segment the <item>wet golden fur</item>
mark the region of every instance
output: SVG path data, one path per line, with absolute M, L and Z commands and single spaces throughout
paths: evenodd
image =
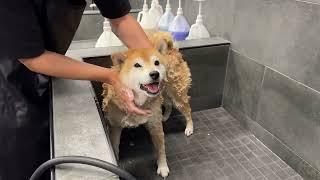
M 186 120 L 186 125 L 185 134 L 188 136 L 193 133 L 193 123 L 191 113 L 190 100 L 190 96 L 188 96 L 188 92 L 191 86 L 191 75 L 190 70 L 186 62 L 183 58 L 181 53 L 177 49 L 173 47 L 173 43 L 172 38 L 170 34 L 165 32 L 157 32 L 159 33 L 150 34 L 149 38 L 155 47 L 159 49 L 165 40 L 165 44 L 167 44 L 166 51 L 164 54 L 165 58 L 164 59 L 166 65 L 167 75 L 167 81 L 166 86 L 163 93 L 164 101 L 163 103 L 166 109 L 163 120 L 167 120 L 171 112 L 172 106 L 172 102 L 175 107 L 183 114 Z
M 165 85 L 162 92 L 159 96 L 152 98 L 148 98 L 145 103 L 139 107 L 152 110 L 152 116 L 143 116 L 129 115 L 123 111 L 122 103 L 115 93 L 112 86 L 103 83 L 103 110 L 106 114 L 110 128 L 110 139 L 116 155 L 118 156 L 119 150 L 119 144 L 122 128 L 132 127 L 136 127 L 140 125 L 144 125 L 150 134 L 158 155 L 158 168 L 157 173 L 164 177 L 168 176 L 169 170 L 167 164 L 165 152 L 164 134 L 162 124 L 162 120 L 168 119 L 173 105 L 186 117 L 186 125 L 185 134 L 188 136 L 193 133 L 193 127 L 190 104 L 189 105 L 190 97 L 187 95 L 191 85 L 191 74 L 187 64 L 183 59 L 181 53 L 173 47 L 173 43 L 170 34 L 164 33 L 156 33 L 148 36 L 154 46 L 162 53 L 160 54 L 151 50 L 143 49 L 145 50 L 129 50 L 123 54 L 126 58 L 126 60 L 122 65 L 114 61 L 122 54 L 116 54 L 112 56 L 115 70 L 116 68 L 120 73 L 120 77 L 123 73 L 125 75 L 129 67 L 133 66 L 131 60 L 138 56 L 145 60 L 150 56 L 155 54 L 159 57 L 161 62 L 166 66 L 166 74 Z M 165 114 L 163 118 L 161 107 L 163 104 L 165 107 Z

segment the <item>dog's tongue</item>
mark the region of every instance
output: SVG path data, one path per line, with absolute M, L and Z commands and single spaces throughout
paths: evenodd
M 146 84 L 145 87 L 149 89 L 147 90 L 152 93 L 156 93 L 160 90 L 159 89 L 157 84 Z

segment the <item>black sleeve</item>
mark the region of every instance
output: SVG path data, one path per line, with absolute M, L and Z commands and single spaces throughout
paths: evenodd
M 0 31 L 0 57 L 5 57 L 15 59 L 26 58 L 30 58 L 38 56 L 44 52 L 44 45 L 42 36 L 42 32 L 36 14 L 33 4 L 28 0 L 9 0 L 1 3 L 0 10 L 0 22 L 1 26 Z
M 102 15 L 107 18 L 112 19 L 118 18 L 123 16 L 129 13 L 131 9 L 131 7 L 129 1 L 130 0 L 94 0 L 95 3 L 99 9 Z

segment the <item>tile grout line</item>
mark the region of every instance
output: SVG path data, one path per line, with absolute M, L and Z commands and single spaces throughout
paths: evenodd
M 240 152 L 243 156 L 243 157 L 247 159 L 249 164 L 250 164 L 255 168 L 252 168 L 258 171 L 262 174 L 262 177 L 267 178 L 254 164 L 250 161 L 251 160 L 247 158 L 243 152 L 239 150 Z M 241 167 L 243 167 L 248 174 L 252 177 L 254 178 L 256 177 L 253 177 L 249 171 L 249 169 L 245 168 L 239 160 L 230 152 L 231 157 L 237 161 Z M 250 142 L 253 142 L 251 143 L 256 144 L 247 136 L 245 136 L 249 138 Z M 249 148 L 247 148 L 251 151 L 248 151 L 253 153 L 251 149 Z M 247 147 L 246 143 L 245 145 L 244 143 L 243 145 Z M 235 169 L 231 166 L 231 167 L 233 170 Z M 235 172 L 237 173 L 236 170 Z M 232 143 L 231 141 L 230 143 Z M 258 146 L 257 148 L 259 148 Z
M 303 83 L 296 80 L 290 77 L 289 76 L 282 73 L 278 71 L 273 68 L 266 66 L 267 68 L 285 77 L 289 79 L 290 80 L 291 80 L 304 87 L 320 95 L 320 91 L 316 91 L 318 90 L 311 88 L 313 87 L 310 87 L 305 84 L 303 84 Z
M 224 143 L 218 138 L 214 135 L 212 135 L 216 138 L 214 139 L 217 139 L 218 143 L 219 141 L 221 145 L 224 146 Z M 235 173 L 236 175 L 237 173 L 231 165 L 228 164 L 230 163 L 227 163 L 229 168 L 231 168 Z M 223 170 L 224 169 L 219 167 L 220 170 L 221 168 L 221 172 L 227 177 L 228 177 L 228 173 L 227 175 Z M 221 160 L 225 161 L 225 157 L 224 159 L 223 156 Z M 223 150 L 228 152 L 230 151 L 227 150 Z M 232 153 L 229 154 L 232 156 Z M 248 172 L 250 176 L 251 176 L 249 172 Z M 202 145 L 200 142 L 201 146 L 202 146 Z M 239 164 L 241 165 L 240 162 Z M 231 141 L 230 143 L 232 143 Z M 215 160 L 214 162 L 216 162 Z
M 296 2 L 300 2 L 308 4 L 316 5 L 320 5 L 320 3 L 310 1 L 306 0 L 295 0 Z
M 279 160 L 286 164 L 288 167 L 292 169 L 290 166 L 274 153 L 273 153 L 270 148 L 269 148 L 265 145 L 254 135 L 253 136 L 259 141 L 260 141 L 261 144 L 266 148 L 271 151 L 273 154 L 279 158 Z M 263 156 L 266 156 L 270 158 L 270 155 L 269 155 L 260 148 L 259 145 L 258 145 L 250 139 L 257 147 L 257 148 L 263 152 L 264 152 L 265 155 Z M 281 179 L 274 171 L 270 169 L 271 171 L 270 175 L 272 173 Z M 264 164 L 265 167 L 269 168 L 268 166 L 270 165 L 263 163 L 265 162 L 260 161 Z M 272 163 L 276 163 L 276 161 L 272 161 Z M 260 170 L 259 171 L 264 175 Z M 297 173 L 294 169 L 293 170 Z M 281 171 L 283 171 L 282 168 Z M 259 157 L 258 159 L 260 159 Z
M 279 139 L 270 132 L 262 127 L 260 124 L 251 119 L 250 120 L 252 121 L 263 128 L 264 130 L 265 131 L 274 138 L 280 143 L 287 149 L 300 159 L 304 161 L 303 162 L 310 166 L 313 170 L 320 174 L 320 171 L 314 168 L 313 167 L 310 163 L 306 161 L 299 155 L 288 146 L 285 144 Z M 265 146 L 275 155 L 281 159 L 281 161 L 283 161 L 282 158 L 281 158 L 275 153 L 266 145 L 263 143 L 262 143 Z M 296 171 L 298 175 L 302 177 L 296 170 L 296 169 L 290 166 L 290 165 L 285 162 L 287 165 L 295 171 Z M 253 135 L 256 137 L 253 133 L 249 130 L 252 134 Z M 260 138 L 257 138 L 261 143 L 263 141 L 261 141 L 258 139 Z
M 228 177 L 228 176 L 223 170 L 223 168 L 218 167 L 218 168 L 222 173 L 224 176 L 224 177 Z M 212 135 L 216 138 L 214 139 L 217 139 L 219 145 L 220 143 L 223 147 L 223 143 L 219 140 L 221 139 L 217 138 L 214 134 Z M 199 143 L 203 150 L 204 149 L 206 151 L 208 150 L 206 150 L 202 144 L 203 143 L 200 143 L 198 139 L 196 139 L 198 143 Z M 214 171 L 210 169 L 213 174 L 214 172 Z M 230 165 L 229 167 L 233 170 L 233 169 Z M 223 160 L 224 160 L 224 158 L 220 159 Z M 214 162 L 216 163 L 215 159 Z M 207 152 L 208 154 L 209 156 L 209 153 Z
M 317 90 L 312 88 L 305 84 L 295 79 L 294 79 L 287 75 L 283 73 L 282 73 L 275 69 L 269 66 L 262 64 L 256 60 L 252 58 L 247 55 L 245 54 L 247 53 L 242 54 L 240 51 L 233 49 L 231 49 L 239 55 L 244 57 L 248 59 L 253 61 L 258 64 L 265 67 L 267 69 L 269 69 L 293 81 L 296 82 L 296 83 L 301 85 L 308 89 L 309 89 L 314 92 L 320 95 L 320 91 Z
M 227 88 L 226 85 L 227 87 L 227 81 L 228 69 L 230 61 L 230 57 L 232 49 L 231 46 L 231 44 L 230 44 L 228 53 L 227 62 L 226 68 L 224 81 L 224 85 L 223 89 L 221 106 L 223 107 L 224 103 L 225 96 L 225 92 Z
M 320 173 L 320 171 L 316 169 L 308 162 L 304 159 L 292 149 L 281 140 L 270 132 L 262 127 L 259 123 L 255 122 L 256 123 L 264 129 L 264 131 L 270 135 L 271 135 L 272 138 L 276 138 L 274 139 L 279 142 L 282 145 L 288 150 L 300 159 L 302 160 L 314 170 L 318 173 Z M 285 162 L 290 167 L 295 170 L 295 169 L 288 164 L 283 160 L 266 145 L 261 141 L 260 141 L 258 137 L 257 139 L 261 142 L 262 142 L 262 144 L 268 148 L 272 153 L 281 159 L 281 161 Z M 256 137 L 254 134 L 253 135 Z M 299 173 L 298 174 L 301 176 Z
M 249 171 L 249 169 L 245 168 L 241 162 L 236 158 L 235 157 L 231 152 L 231 156 L 241 165 L 250 176 L 251 177 L 253 177 L 254 178 Z M 240 152 L 241 154 L 242 152 L 243 157 L 247 159 L 250 164 L 254 167 L 254 166 L 250 161 L 244 154 L 244 153 L 239 150 Z
M 280 143 L 286 147 L 284 148 L 286 148 L 293 153 L 300 159 L 301 159 L 307 164 L 311 167 L 313 168 L 310 163 L 306 161 L 292 150 L 292 149 L 285 144 L 279 139 L 267 130 L 262 127 L 259 123 L 255 122 L 256 123 L 260 126 L 269 134 L 273 137 L 277 139 L 276 140 Z M 266 145 L 261 141 L 249 130 L 248 131 L 259 141 L 268 149 L 283 162 L 287 164 L 290 168 L 294 170 L 297 174 L 298 175 L 302 177 L 297 171 L 283 160 Z M 314 169 L 317 173 L 319 172 L 320 174 L 320 171 L 319 171 L 315 169 Z M 274 172 L 273 173 L 278 177 Z M 255 144 L 257 143 L 252 142 Z M 252 141 L 251 138 L 250 141 Z M 252 119 L 251 121 L 253 121 Z
M 263 146 L 272 152 L 272 154 L 276 156 L 278 159 L 279 160 L 283 162 L 288 165 L 288 167 L 292 168 L 284 161 L 276 154 L 268 147 L 254 135 L 254 136 L 261 144 Z M 258 145 L 254 142 L 253 142 L 258 148 L 259 150 L 264 151 L 258 146 L 260 145 Z M 267 155 L 270 159 L 270 155 L 266 154 L 266 157 Z M 275 162 L 277 161 L 272 161 Z
M 264 66 L 266 66 L 262 64 L 253 58 L 248 56 L 246 53 L 242 53 L 241 51 L 234 49 L 231 50 L 233 51 L 239 55 L 244 57 L 255 62 L 256 63 L 260 65 Z
M 253 141 L 253 140 L 249 138 L 249 142 L 254 144 L 256 146 L 257 150 L 259 150 L 263 152 L 264 152 L 264 156 L 266 156 L 270 158 L 270 156 L 260 148 L 258 144 Z M 244 154 L 241 150 L 240 153 L 242 154 L 243 154 L 246 159 L 249 160 L 250 164 L 253 165 L 254 169 L 259 170 L 257 171 L 261 172 L 262 176 L 266 178 L 268 177 L 253 164 L 251 162 Z M 268 164 L 266 164 L 263 162 L 262 161 L 258 156 L 257 159 L 264 165 L 261 167 L 265 167 L 268 168 Z M 252 134 L 255 139 L 261 143 L 265 147 L 272 152 L 268 147 L 263 144 L 257 137 Z M 235 156 L 231 153 L 230 153 L 233 158 L 236 159 L 237 162 L 243 167 L 244 167 Z M 280 179 L 282 179 L 270 169 L 271 171 L 270 175 L 271 174 L 272 174 L 276 176 Z M 282 161 L 290 168 L 292 168 L 288 165 L 275 154 L 278 158 Z M 249 152 L 255 153 L 249 148 L 247 149 L 251 150 Z M 247 144 L 242 144 L 245 145 L 247 148 Z M 234 168 L 232 167 L 231 167 L 232 169 Z M 248 168 L 247 171 L 249 171 Z M 277 161 L 272 161 L 275 162 Z M 251 175 L 250 172 L 249 174 Z
M 287 165 L 286 169 L 287 168 L 289 168 L 293 170 L 297 173 L 296 176 L 300 176 L 301 178 L 301 175 L 299 174 L 291 167 L 276 154 L 273 152 L 272 152 L 270 148 L 269 148 L 252 133 L 251 134 L 257 141 L 257 142 L 249 138 L 249 142 L 253 143 L 256 147 L 258 151 L 259 150 L 263 152 L 263 157 L 264 156 L 270 157 L 269 158 L 272 156 L 261 149 L 263 147 L 268 149 L 271 153 L 277 157 L 279 161 L 281 161 Z M 280 179 L 282 178 L 272 170 L 269 167 L 269 164 L 263 162 L 260 158 L 261 156 L 256 157 L 263 163 L 263 166 L 261 167 L 265 167 L 267 168 L 272 172 L 268 174 L 272 174 L 274 175 Z M 265 178 L 267 178 L 267 177 L 260 169 L 256 168 L 256 169 L 262 173 Z M 278 161 L 272 160 L 272 163 L 276 163 Z M 252 152 L 254 153 L 254 151 L 252 151 L 249 147 L 250 152 Z M 242 151 L 240 152 L 243 154 L 245 154 Z M 290 176 L 286 171 L 285 173 Z M 248 145 L 246 144 L 242 144 L 246 146 Z M 262 147 L 260 146 L 261 144 L 262 146 Z M 248 159 L 247 156 L 246 159 Z M 249 161 L 251 162 L 250 159 Z M 283 172 L 283 169 L 282 170 Z
M 212 134 L 215 139 L 224 147 L 226 151 L 230 153 L 230 159 L 231 157 L 245 170 L 241 171 L 236 171 L 235 168 L 228 162 L 224 160 L 229 159 L 227 158 L 220 158 L 228 165 L 227 167 L 232 169 L 235 172 L 234 175 L 239 175 L 243 174 L 239 172 L 244 172 L 248 173 L 251 178 L 254 179 L 258 178 L 258 177 L 267 179 L 269 174 L 271 174 L 276 177 L 280 180 L 281 178 L 273 170 L 269 168 L 268 164 L 264 163 L 265 162 L 260 159 L 260 157 L 268 156 L 269 158 L 269 154 L 262 150 L 262 147 L 266 148 L 279 158 L 281 161 L 281 158 L 280 158 L 275 154 L 264 144 L 252 133 L 248 130 L 245 130 L 251 134 L 243 136 L 240 137 L 245 137 L 249 139 L 248 143 L 247 144 L 242 142 L 236 135 L 237 138 L 229 140 L 229 139 L 226 141 L 222 141 L 213 134 Z M 242 145 L 247 147 L 248 144 L 249 143 L 253 143 L 256 147 L 256 149 L 265 152 L 259 156 L 254 153 L 255 151 L 249 148 L 247 148 L 249 152 L 253 153 L 256 158 L 256 159 L 260 161 L 262 166 L 260 167 L 265 167 L 270 169 L 271 171 L 270 173 L 266 174 L 257 167 L 259 166 L 255 166 L 251 160 L 246 156 L 244 152 L 243 152 L 238 149 L 240 151 L 239 155 L 243 156 L 246 160 L 245 162 L 250 164 L 252 167 L 250 170 L 256 170 L 260 172 L 259 176 L 255 177 L 249 172 L 249 169 L 245 168 L 243 164 L 237 159 L 235 154 L 228 151 L 231 149 L 223 145 L 225 144 L 223 143 L 228 142 L 233 143 L 233 140 L 235 140 L 239 141 Z M 205 149 L 205 144 L 201 143 L 200 144 L 199 138 L 194 139 L 199 143 L 200 148 L 204 150 L 208 156 L 212 155 Z M 182 167 L 181 171 L 184 172 L 187 170 L 183 168 L 183 164 L 178 159 L 175 163 L 179 164 L 180 167 Z M 206 113 L 210 113 L 209 110 L 208 112 L 202 113 L 202 114 L 206 120 L 210 120 L 211 116 L 210 118 Z M 220 169 L 223 176 L 226 177 L 231 176 L 230 174 L 226 174 L 223 170 L 223 168 L 219 168 L 219 171 Z M 231 130 L 227 127 L 232 127 L 234 126 L 230 126 L 226 127 L 226 132 L 230 133 Z M 210 173 L 214 173 L 214 169 L 210 169 Z M 240 146 L 234 146 L 231 148 L 236 148 Z M 182 152 L 183 154 L 187 151 L 183 150 Z M 190 156 L 186 159 L 191 160 Z M 272 163 L 276 162 L 278 161 L 273 160 Z M 223 115 L 226 116 L 231 115 L 227 112 L 228 115 Z M 296 175 L 301 177 L 298 173 Z M 216 162 L 214 159 L 212 162 Z M 287 167 L 292 169 L 290 166 Z M 180 151 L 178 154 L 181 153 Z M 286 164 L 284 161 L 283 162 Z
M 263 91 L 263 87 L 265 79 L 267 68 L 267 66 L 264 66 L 264 70 L 261 82 L 260 88 L 258 94 L 258 96 L 256 104 L 257 106 L 256 111 L 254 117 L 255 121 L 258 121 L 258 116 L 260 108 L 259 109 L 260 99 L 261 98 Z
M 260 91 L 259 91 L 259 99 L 260 99 L 260 97 L 263 89 L 263 85 L 265 80 L 266 70 L 267 70 L 267 67 L 266 66 L 264 67 L 263 77 L 262 77 L 261 86 L 260 86 Z M 255 112 L 258 113 L 258 112 Z M 258 101 L 259 101 L 259 100 Z
M 265 173 L 262 173 L 259 169 L 255 167 L 255 165 L 251 163 L 250 159 L 245 156 L 243 152 L 241 152 L 247 160 L 249 160 L 250 163 L 260 172 L 261 172 L 261 173 L 263 176 L 264 177 L 267 179 L 269 179 L 263 174 Z M 246 148 L 247 147 L 250 151 L 251 152 L 254 154 L 250 148 L 248 148 L 246 144 L 244 144 Z M 255 144 L 250 138 L 249 137 L 250 141 L 251 142 Z M 258 146 L 257 148 L 259 148 Z M 263 163 L 263 162 L 262 161 L 262 163 Z

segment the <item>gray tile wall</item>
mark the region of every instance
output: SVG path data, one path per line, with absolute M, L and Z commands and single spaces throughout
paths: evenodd
M 320 156 L 319 152 L 320 148 L 320 139 L 319 141 L 320 133 L 320 93 L 307 87 L 276 72 L 267 68 L 265 75 L 258 108 L 258 113 L 256 121 L 266 129 L 277 137 L 280 137 L 284 142 L 298 153 L 314 166 L 320 169 Z
M 320 82 L 318 78 L 320 75 L 320 38 L 316 38 L 320 29 L 320 5 L 290 0 L 262 0 L 258 1 L 246 0 L 236 1 L 234 15 L 234 22 L 233 31 L 231 37 L 235 50 L 236 49 L 247 56 L 254 59 L 260 63 L 273 68 L 319 91 L 320 89 Z
M 234 49 L 238 51 L 239 53 L 251 58 L 263 65 L 270 67 L 316 90 L 320 91 L 320 81 L 316 78 L 320 76 L 320 38 L 317 38 L 320 30 L 320 0 L 301 0 L 297 1 L 293 0 L 211 0 L 205 2 L 204 12 L 205 23 L 211 34 L 221 36 L 231 41 Z M 184 2 L 184 12 L 190 24 L 194 23 L 197 13 L 197 2 L 189 1 Z
M 319 142 L 320 132 L 319 128 L 320 110 L 320 93 L 265 66 L 259 64 L 253 60 L 247 57 L 240 55 L 232 50 L 229 58 L 223 104 L 226 110 L 238 119 L 249 129 L 275 153 L 290 165 L 306 179 L 319 179 L 320 173 L 314 168 L 319 168 Z
M 320 0 L 305 1 L 285 0 L 213 0 L 207 2 L 206 8 L 210 10 L 205 13 L 207 26 L 211 34 L 222 36 L 232 42 L 229 58 L 223 104 L 226 109 L 236 116 L 276 153 L 285 160 L 307 179 L 319 179 L 320 159 L 319 153 L 320 147 L 320 41 L 319 35 L 320 29 Z M 194 14 L 194 10 L 185 11 L 188 17 Z
M 226 85 L 224 91 L 224 104 L 229 104 L 237 108 L 246 114 L 252 119 L 256 119 L 259 96 L 260 96 L 261 84 L 263 78 L 264 72 L 264 66 L 247 59 L 243 56 L 234 51 L 230 51 L 229 58 L 227 73 L 226 81 Z

